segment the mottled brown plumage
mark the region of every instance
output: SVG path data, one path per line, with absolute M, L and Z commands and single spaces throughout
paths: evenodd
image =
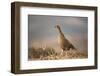
M 67 49 L 68 50 L 72 49 L 76 49 L 65 37 L 61 30 L 59 25 L 55 26 L 55 27 L 57 30 L 59 34 L 58 37 L 58 42 L 62 50 L 65 51 Z

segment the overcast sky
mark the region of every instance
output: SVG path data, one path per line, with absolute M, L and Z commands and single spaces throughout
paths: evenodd
M 84 50 L 87 51 L 87 29 L 88 29 L 87 27 L 88 21 L 87 17 L 79 17 L 63 16 L 52 16 L 36 15 L 29 15 L 28 18 L 28 43 L 29 47 L 32 46 L 36 46 L 40 47 L 41 45 L 43 46 L 47 45 L 45 46 L 56 48 L 54 47 L 59 47 L 58 43 L 57 42 L 57 38 L 58 34 L 55 28 L 53 27 L 56 25 L 60 25 L 61 29 L 65 36 L 74 46 L 80 50 Z

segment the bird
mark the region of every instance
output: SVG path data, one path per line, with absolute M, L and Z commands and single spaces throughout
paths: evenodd
M 60 26 L 58 25 L 56 25 L 55 28 L 56 28 L 59 35 L 58 36 L 58 43 L 60 46 L 62 50 L 62 51 L 66 51 L 66 48 L 68 52 L 71 48 L 72 49 L 76 50 L 76 48 L 71 44 L 73 43 L 70 43 L 68 39 L 66 39 L 62 31 L 61 30 Z

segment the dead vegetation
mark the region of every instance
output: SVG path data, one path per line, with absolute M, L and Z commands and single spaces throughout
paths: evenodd
M 34 48 L 29 48 L 28 51 L 28 59 L 31 60 L 53 60 L 66 59 L 78 59 L 87 58 L 88 57 L 87 54 L 80 51 L 74 50 L 66 51 L 59 53 L 56 52 L 55 49 L 51 48 L 48 47 L 44 49 L 45 48 L 36 48 L 32 47 Z

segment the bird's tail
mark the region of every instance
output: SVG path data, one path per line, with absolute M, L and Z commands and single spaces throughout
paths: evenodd
M 73 50 L 78 50 L 72 45 L 72 43 L 70 48 L 75 49 Z

